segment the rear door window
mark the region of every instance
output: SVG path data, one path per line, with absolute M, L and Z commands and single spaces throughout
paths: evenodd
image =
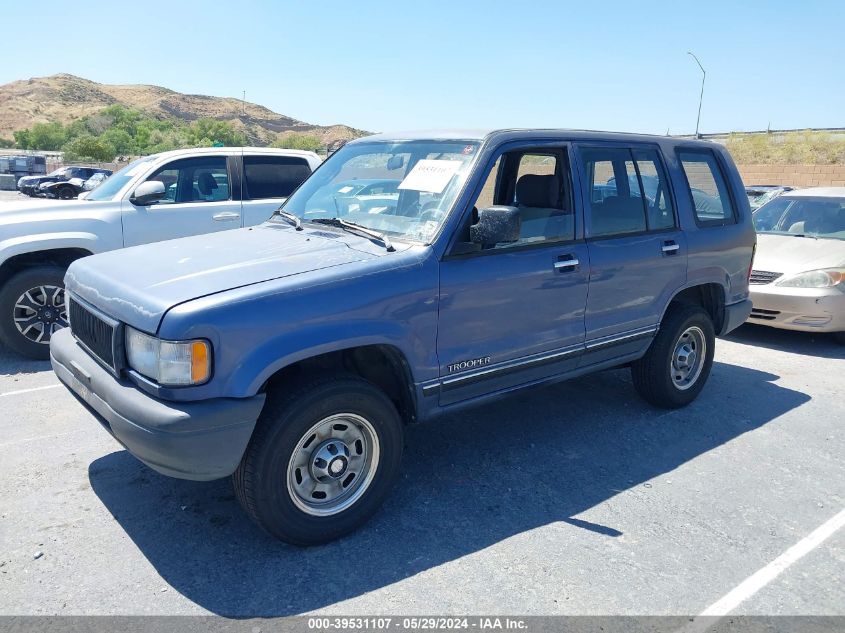
M 674 228 L 675 224 L 674 208 L 669 194 L 667 177 L 657 150 L 651 149 L 633 149 L 633 155 L 640 180 L 642 197 L 646 210 L 647 222 L 649 230 L 661 230 Z
M 590 235 L 600 237 L 642 232 L 646 231 L 647 227 L 641 192 L 631 153 L 628 149 L 606 148 L 582 148 L 581 153 L 589 187 L 590 215 L 591 226 Z
M 581 156 L 587 176 L 591 226 L 590 236 L 602 237 L 649 231 L 660 231 L 675 227 L 675 215 L 665 170 L 658 151 L 650 148 L 588 148 L 581 148 Z
M 698 225 L 720 225 L 735 223 L 735 213 L 727 184 L 714 154 L 706 150 L 682 150 L 677 153 L 681 163 L 689 186 Z
M 307 161 L 303 158 L 283 156 L 247 156 L 243 157 L 245 181 L 245 195 L 246 199 L 286 198 L 310 175 L 311 169 Z

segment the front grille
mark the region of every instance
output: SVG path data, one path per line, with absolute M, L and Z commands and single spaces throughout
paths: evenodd
M 749 281 L 750 284 L 767 284 L 772 282 L 782 276 L 782 273 L 773 272 L 757 270 L 752 270 Z
M 752 308 L 750 318 L 758 319 L 763 320 L 775 320 L 777 316 L 782 312 L 774 310 L 769 310 L 757 308 Z
M 97 316 L 71 298 L 69 298 L 69 311 L 71 333 L 94 354 L 110 367 L 114 367 L 114 348 L 113 344 L 114 334 L 114 327 Z

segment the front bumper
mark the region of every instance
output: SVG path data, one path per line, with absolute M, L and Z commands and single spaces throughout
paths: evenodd
M 231 475 L 241 460 L 264 403 L 265 396 L 261 394 L 245 399 L 222 398 L 192 402 L 174 402 L 155 399 L 128 382 L 121 381 L 105 369 L 76 342 L 68 328 L 52 335 L 50 347 L 52 367 L 60 380 L 97 418 L 110 434 L 138 459 L 160 473 L 177 478 L 196 480 L 213 480 Z
M 845 291 L 839 286 L 828 288 L 796 288 L 780 287 L 773 284 L 751 286 L 750 296 L 754 306 L 748 322 L 777 328 L 810 332 L 845 332 Z

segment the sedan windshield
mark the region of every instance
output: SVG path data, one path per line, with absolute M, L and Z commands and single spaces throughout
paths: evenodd
M 123 187 L 132 179 L 145 169 L 148 163 L 158 158 L 154 155 L 152 156 L 144 157 L 131 162 L 110 177 L 87 196 L 84 200 L 91 201 L 111 201 Z
M 766 233 L 837 239 L 845 239 L 845 198 L 829 197 L 799 197 L 779 196 L 753 213 L 754 226 L 759 233 Z
M 405 142 L 366 142 L 349 144 L 330 157 L 285 203 L 281 209 L 306 221 L 324 218 L 338 218 L 395 238 L 427 243 L 435 236 L 466 180 L 478 147 L 478 142 L 456 141 L 409 141 Z

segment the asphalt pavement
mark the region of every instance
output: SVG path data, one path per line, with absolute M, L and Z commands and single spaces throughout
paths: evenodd
M 842 397 L 845 349 L 827 338 L 746 326 L 718 343 L 712 376 L 699 399 L 686 409 L 668 412 L 650 407 L 636 396 L 626 370 L 609 371 L 554 386 L 523 392 L 503 401 L 408 429 L 402 480 L 380 513 L 358 533 L 326 546 L 301 549 L 270 540 L 242 515 L 228 480 L 205 483 L 172 480 L 151 471 L 122 449 L 58 383 L 47 363 L 26 361 L 0 350 L 0 614 L 163 614 L 284 615 L 317 612 L 329 614 L 698 614 L 732 600 L 731 613 L 845 615 L 845 530 L 833 525 L 845 506 L 845 402 Z M 830 532 L 818 543 L 820 526 Z

